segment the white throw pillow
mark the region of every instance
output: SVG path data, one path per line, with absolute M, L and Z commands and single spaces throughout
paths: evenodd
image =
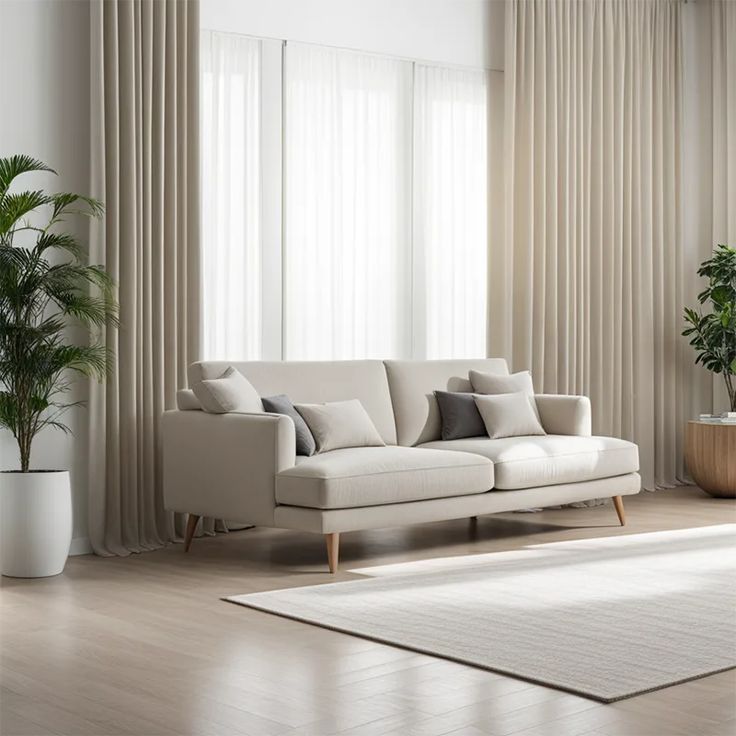
M 471 370 L 469 376 L 473 391 L 478 394 L 493 395 L 523 392 L 530 397 L 530 402 L 535 414 L 539 418 L 532 378 L 530 371 L 523 371 L 508 375 L 489 374 Z
M 521 391 L 516 393 L 489 395 L 475 395 L 474 399 L 485 425 L 488 434 L 491 439 L 496 439 L 507 437 L 539 435 L 547 434 L 541 424 L 532 405 L 533 397 Z
M 239 372 L 231 366 L 219 378 L 202 380 L 192 387 L 193 392 L 206 412 L 221 414 L 230 412 L 251 413 L 263 413 L 261 398 L 256 390 L 248 380 Z
M 385 444 L 374 424 L 359 400 L 358 399 L 320 404 L 296 404 L 295 407 L 305 420 L 316 442 L 316 453 L 326 452 L 337 449 L 351 447 L 384 446 Z

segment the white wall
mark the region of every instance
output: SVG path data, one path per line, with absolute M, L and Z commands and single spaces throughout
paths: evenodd
M 321 44 L 425 61 L 503 70 L 504 0 L 267 0 L 201 0 L 201 27 L 207 29 L 261 37 Z
M 3 110 L 0 116 L 0 156 L 25 153 L 41 159 L 59 172 L 60 176 L 44 175 L 28 175 L 18 181 L 21 185 L 87 193 L 89 188 L 89 10 L 87 0 L 0 0 L 0 27 L 4 32 L 0 47 L 0 66 L 3 70 Z M 87 523 L 87 476 L 86 472 L 87 424 L 83 408 L 68 411 L 65 419 L 75 435 L 69 437 L 55 430 L 45 430 L 34 443 L 32 465 L 38 468 L 70 469 L 72 477 L 74 513 L 73 552 L 86 551 Z M 18 454 L 13 438 L 5 431 L 0 431 L 0 469 L 18 468 Z M 82 223 L 75 228 L 75 235 L 86 238 L 86 227 Z M 84 398 L 86 387 L 80 383 L 73 399 Z

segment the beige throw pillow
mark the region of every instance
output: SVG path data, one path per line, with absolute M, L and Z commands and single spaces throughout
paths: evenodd
M 193 386 L 192 390 L 206 412 L 221 414 L 230 412 L 251 413 L 263 413 L 261 398 L 256 390 L 248 380 L 231 365 L 219 378 L 202 380 Z
M 533 384 L 531 375 L 529 371 L 524 371 L 508 375 L 502 375 L 492 374 L 471 370 L 469 376 L 474 392 L 482 394 L 503 394 L 520 392 L 524 392 L 533 396 L 534 392 Z
M 202 405 L 194 393 L 191 389 L 182 389 L 177 391 L 176 400 L 177 398 L 177 408 L 181 411 L 202 410 Z
M 491 395 L 475 395 L 474 399 L 484 423 L 488 434 L 491 439 L 497 439 L 507 437 L 538 435 L 546 434 L 531 404 L 532 397 L 521 391 L 515 393 Z
M 489 374 L 471 370 L 469 376 L 474 392 L 478 394 L 496 395 L 523 392 L 530 397 L 530 403 L 537 418 L 539 417 L 531 374 L 528 370 L 508 375 Z
M 359 400 L 358 399 L 320 404 L 296 404 L 295 407 L 305 420 L 315 440 L 318 453 L 349 447 L 384 446 L 384 442 L 375 426 Z

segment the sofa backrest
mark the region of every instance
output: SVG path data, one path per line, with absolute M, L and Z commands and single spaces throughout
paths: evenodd
M 387 375 L 394 412 L 398 445 L 411 446 L 440 439 L 441 425 L 439 410 L 433 391 L 438 390 L 467 392 L 473 390 L 468 377 L 470 370 L 506 375 L 508 368 L 504 358 L 416 361 L 385 361 Z
M 230 365 L 242 373 L 263 397 L 286 393 L 294 403 L 316 403 L 355 399 L 360 400 L 386 444 L 396 444 L 397 438 L 394 417 L 384 363 L 375 359 L 358 361 L 282 362 L 255 361 L 251 362 L 223 361 L 202 361 L 191 364 L 187 370 L 190 387 L 201 380 L 219 377 Z

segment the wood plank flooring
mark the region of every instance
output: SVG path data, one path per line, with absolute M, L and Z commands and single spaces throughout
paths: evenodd
M 736 734 L 736 674 L 732 671 L 607 705 L 492 673 L 371 642 L 222 602 L 219 596 L 359 578 L 359 567 L 440 556 L 462 555 L 518 548 L 527 544 L 736 522 L 735 502 L 711 498 L 691 487 L 626 497 L 627 527 L 620 527 L 613 507 L 550 510 L 535 514 L 512 513 L 479 518 L 476 526 L 465 520 L 342 535 L 340 573 L 327 575 L 323 537 L 262 528 L 195 540 L 187 556 L 179 544 L 160 551 L 123 558 L 75 557 L 61 577 L 32 581 L 3 579 L 1 595 L 0 732 L 3 736 L 70 735 L 185 735 L 321 736 L 333 733 L 352 736 L 721 736 Z

